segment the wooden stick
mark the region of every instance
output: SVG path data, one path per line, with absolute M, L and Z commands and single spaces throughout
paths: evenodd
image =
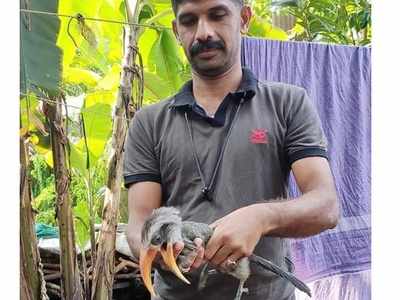
M 114 270 L 114 274 L 116 274 L 126 267 L 126 263 L 124 262 L 122 262 L 116 266 Z
M 46 287 L 60 292 L 61 290 L 60 286 L 56 284 L 52 283 L 46 283 Z
M 51 283 L 46 283 L 46 286 L 47 292 L 52 294 L 60 298 L 61 298 L 61 289 L 58 285 Z
M 117 274 L 115 275 L 115 279 L 131 279 L 136 278 L 141 275 L 139 275 L 136 273 L 135 273 L 131 272 L 133 273 L 123 274 Z
M 58 264 L 47 263 L 43 263 L 43 268 L 46 269 L 51 269 L 60 270 L 60 265 Z
M 44 275 L 44 279 L 47 281 L 56 279 L 60 279 L 61 277 L 61 272 L 59 272 L 55 273 L 46 275 Z
M 120 257 L 119 260 L 119 261 L 124 262 L 125 262 L 127 266 L 137 269 L 139 269 L 139 265 L 136 263 L 129 260 L 123 259 L 125 258 Z
M 45 275 L 50 274 L 54 274 L 60 272 L 60 270 L 54 270 L 44 269 L 43 272 Z

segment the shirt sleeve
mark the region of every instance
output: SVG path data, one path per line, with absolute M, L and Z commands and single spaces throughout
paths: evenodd
M 127 139 L 125 143 L 124 164 L 123 169 L 124 183 L 127 188 L 134 183 L 145 181 L 151 181 L 161 183 L 161 179 L 158 159 L 154 150 L 154 144 L 152 132 L 152 128 L 146 118 L 146 114 L 143 110 L 138 112 L 137 112 L 129 127 Z
M 304 89 L 298 89 L 291 99 L 287 119 L 287 130 L 285 138 L 285 150 L 290 166 L 297 160 L 308 157 L 317 156 L 328 158 L 327 149 L 327 142 L 319 117 L 308 96 Z

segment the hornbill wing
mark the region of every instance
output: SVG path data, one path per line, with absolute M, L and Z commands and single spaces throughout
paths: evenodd
M 207 224 L 203 223 L 193 222 L 189 221 L 186 221 L 182 222 L 182 234 L 183 238 L 189 240 L 193 241 L 196 237 L 202 239 L 205 245 L 207 244 L 212 235 L 214 230 Z

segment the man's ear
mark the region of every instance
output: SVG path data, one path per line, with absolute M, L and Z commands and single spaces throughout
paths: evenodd
M 241 33 L 243 34 L 247 33 L 252 15 L 251 7 L 246 5 L 242 7 L 241 12 Z
M 172 21 L 172 28 L 175 36 L 179 44 L 181 44 L 181 41 L 178 34 L 177 30 L 176 19 Z

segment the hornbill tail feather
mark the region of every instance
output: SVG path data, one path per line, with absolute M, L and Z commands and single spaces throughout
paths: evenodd
M 310 298 L 311 296 L 311 291 L 309 287 L 303 282 L 290 273 L 282 269 L 270 261 L 256 255 L 252 254 L 249 258 L 251 262 L 252 261 L 255 262 L 262 266 L 266 269 L 285 279 L 289 281 L 296 287 L 300 290 L 307 294 Z

